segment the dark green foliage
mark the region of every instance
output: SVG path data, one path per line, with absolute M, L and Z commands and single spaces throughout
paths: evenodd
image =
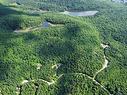
M 104 62 L 104 54 L 109 62 L 107 68 L 98 74 L 95 78 L 98 82 L 102 84 L 111 94 L 116 95 L 127 95 L 127 73 L 127 39 L 127 10 L 125 5 L 120 4 L 112 3 L 108 0 L 107 1 L 95 0 L 35 0 L 17 0 L 16 3 L 21 4 L 13 8 L 14 6 L 9 7 L 1 4 L 0 7 L 0 94 L 5 95 L 16 95 L 17 87 L 19 87 L 20 95 L 108 95 L 108 92 L 98 85 L 89 77 L 93 77 L 96 72 L 101 68 Z M 62 11 L 66 10 L 71 11 L 99 10 L 98 15 L 91 17 L 75 17 L 63 15 L 58 13 L 51 12 L 40 14 L 33 14 L 33 9 L 39 10 Z M 43 21 L 47 21 L 55 25 L 47 28 L 42 27 Z M 28 33 L 14 33 L 15 30 L 19 30 L 25 31 L 25 29 L 31 28 Z M 109 47 L 104 49 L 100 46 L 101 42 L 105 43 L 109 45 Z M 54 83 L 50 85 L 42 80 L 44 80 L 51 83 L 54 79 Z M 31 15 L 24 9 L 28 9 L 32 11 Z M 41 65 L 40 69 L 36 69 L 38 65 Z M 60 65 L 58 69 L 53 65 Z M 21 83 L 25 80 L 29 81 L 23 84 Z M 5 4 L 10 6 L 8 0 Z M 11 0 L 11 3 L 15 2 L 15 1 Z
M 58 85 L 58 90 L 56 95 L 108 95 L 101 87 L 97 85 L 92 81 L 90 80 L 92 79 L 87 78 L 87 76 L 80 74 L 68 74 L 66 75 L 65 75 L 59 80 Z
M 33 16 L 21 15 L 10 15 L 2 17 L 0 19 L 0 24 L 1 28 L 6 30 L 7 29 L 11 31 L 20 29 L 24 29 L 28 27 L 37 26 L 41 24 L 41 18 Z
M 62 11 L 66 10 L 71 11 L 77 11 L 92 10 L 98 10 L 107 8 L 109 9 L 116 5 L 112 3 L 111 2 L 110 0 L 103 1 L 99 0 L 77 0 L 79 1 L 75 0 L 24 0 L 26 1 L 20 0 L 14 0 L 17 2 L 21 4 L 24 4 L 32 8 L 33 6 L 42 10 L 53 11 Z M 12 2 L 12 0 L 7 0 L 10 1 Z M 119 4 L 118 4 L 117 5 L 121 5 Z
M 3 32 L 1 32 L 1 36 L 2 38 L 6 38 L 6 40 L 1 40 L 0 52 L 1 69 L 3 74 L 1 74 L 1 82 L 2 80 L 4 84 L 5 83 L 16 85 L 20 85 L 23 80 L 27 80 L 29 81 L 34 80 L 43 79 L 50 82 L 53 79 L 57 80 L 57 75 L 64 73 L 83 73 L 87 74 L 91 76 L 99 69 L 100 69 L 103 62 L 103 55 L 102 51 L 100 47 L 99 35 L 94 27 L 88 26 L 90 25 L 86 22 L 81 22 L 83 21 L 73 19 L 66 16 L 63 20 L 64 24 L 62 22 L 63 26 L 50 27 L 46 29 L 43 28 L 39 31 L 37 30 L 26 33 L 21 33 L 17 34 L 15 33 L 11 33 L 7 35 Z M 29 83 L 22 86 L 22 91 L 23 95 L 27 95 L 35 93 L 35 91 L 33 91 L 36 87 Z M 52 19 L 56 24 L 58 22 L 60 25 L 62 21 L 56 20 L 61 18 L 57 17 L 59 16 L 54 14 L 54 17 L 50 18 L 50 14 L 45 14 L 42 18 L 46 15 L 46 19 L 47 21 Z M 62 64 L 62 66 L 57 71 L 51 68 L 53 64 Z M 21 23 L 28 23 L 29 19 L 25 20 L 26 18 L 22 17 Z M 40 70 L 37 70 L 37 64 L 41 64 L 42 66 Z M 30 17 L 32 16 L 28 17 L 33 20 L 40 17 Z M 10 18 L 15 18 L 15 15 Z M 7 68 L 3 70 L 2 67 Z M 23 29 L 27 26 L 25 26 L 21 29 Z M 95 52 L 99 52 L 96 55 Z
M 21 89 L 22 90 L 21 95 L 35 95 L 36 88 L 35 84 L 30 82 L 30 83 L 23 85 Z

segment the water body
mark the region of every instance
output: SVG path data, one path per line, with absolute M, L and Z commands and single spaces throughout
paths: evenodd
M 93 16 L 99 12 L 97 11 L 86 11 L 78 12 L 74 12 L 64 11 L 66 12 L 61 12 L 61 14 L 63 14 L 73 16 Z
M 96 13 L 98 13 L 98 11 L 82 11 L 82 12 L 69 12 L 70 11 L 60 12 L 60 14 L 70 15 L 70 16 L 94 16 Z M 60 24 L 53 24 L 47 21 L 45 21 L 39 26 L 35 28 L 34 27 L 30 27 L 24 30 L 15 30 L 14 32 L 19 33 L 19 32 L 29 32 L 30 31 L 36 30 L 40 28 L 43 27 L 43 28 L 47 28 L 51 26 L 57 26 L 60 25 Z M 62 24 L 61 24 L 62 25 Z
M 42 27 L 47 28 L 52 25 L 49 23 L 51 22 L 46 21 L 45 20 L 42 24 Z
M 42 24 L 42 27 L 45 28 L 58 26 L 63 26 L 63 24 L 54 24 L 50 22 L 46 21 L 45 20 Z

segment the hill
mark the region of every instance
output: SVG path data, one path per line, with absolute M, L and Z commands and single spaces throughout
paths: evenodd
M 127 26 L 127 9 L 126 5 L 113 3 L 109 0 L 77 0 L 79 1 L 71 0 L 37 0 L 39 1 L 31 0 L 18 0 L 14 1 L 10 0 L 6 0 L 6 2 L 1 0 L 0 9 L 0 94 L 5 95 L 127 95 L 127 80 L 126 82 L 127 75 L 127 34 Z M 95 10 L 99 12 L 93 16 L 81 17 L 69 16 L 61 13 L 60 11 L 66 11 L 71 11 L 69 12 L 90 11 Z

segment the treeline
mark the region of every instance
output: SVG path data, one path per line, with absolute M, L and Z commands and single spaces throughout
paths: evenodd
M 11 0 L 11 2 L 16 2 L 21 5 L 25 5 L 29 6 L 30 7 L 31 5 L 31 8 L 34 7 L 38 8 L 42 10 L 53 11 L 66 11 L 64 10 L 69 11 L 83 11 L 94 10 L 98 10 L 102 9 L 109 8 L 109 9 L 114 7 L 114 6 L 118 7 L 116 6 L 121 4 L 112 3 L 110 0 L 105 1 L 97 0 L 88 0 L 90 1 L 86 0 L 77 0 L 79 1 L 73 0 L 24 0 L 26 1 L 22 0 L 18 0 L 14 1 L 16 0 L 13 1 Z M 24 7 L 26 6 L 22 6 Z

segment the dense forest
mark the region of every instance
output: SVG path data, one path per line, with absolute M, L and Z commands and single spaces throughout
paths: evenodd
M 30 9 L 37 8 L 42 10 L 53 11 L 63 11 L 67 10 L 72 11 L 80 11 L 95 10 L 108 9 L 116 7 L 118 7 L 118 5 L 121 7 L 125 7 L 120 4 L 116 3 L 109 2 L 112 0 L 4 0 L 6 1 L 10 1 L 9 2 L 13 3 L 15 2 L 19 5 L 21 5 L 25 8 L 32 8 Z M 11 5 L 10 3 L 8 4 Z
M 127 8 L 126 4 L 121 4 L 112 2 L 109 0 L 0 0 L 0 95 L 127 95 Z M 95 16 L 80 17 L 70 16 L 60 13 L 66 11 L 74 12 L 87 11 L 91 11 L 96 9 L 98 12 Z M 107 67 L 102 68 L 103 64 L 107 62 Z

